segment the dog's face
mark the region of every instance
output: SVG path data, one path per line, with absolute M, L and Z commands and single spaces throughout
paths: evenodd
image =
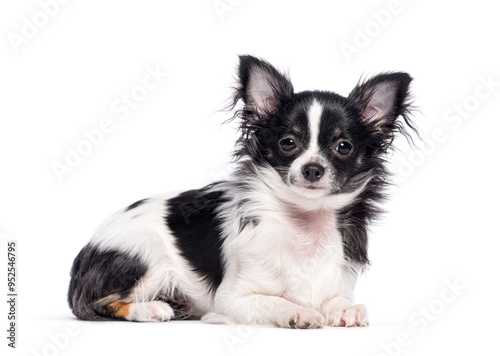
M 297 191 L 308 196 L 319 196 L 341 192 L 344 185 L 349 179 L 363 171 L 369 129 L 353 118 L 355 114 L 346 100 L 336 95 L 325 93 L 306 93 L 292 96 L 291 100 L 280 110 L 270 117 L 269 126 L 264 128 L 258 133 L 263 154 L 269 164 L 280 173 L 285 183 Z
M 377 166 L 377 161 L 392 141 L 394 132 L 402 130 L 402 126 L 396 120 L 400 114 L 408 124 L 406 103 L 411 77 L 405 73 L 381 74 L 358 86 L 346 97 L 328 92 L 308 92 L 294 93 L 290 81 L 267 62 L 248 56 L 242 56 L 239 69 L 240 87 L 235 99 L 242 98 L 245 104 L 242 114 L 243 121 L 242 128 L 246 135 L 245 154 L 250 155 L 256 163 L 273 167 L 281 176 L 284 183 L 294 190 L 307 197 L 318 197 L 345 192 L 356 189 L 368 172 Z

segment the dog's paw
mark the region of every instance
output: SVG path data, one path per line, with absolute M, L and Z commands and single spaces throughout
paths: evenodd
M 326 318 L 326 325 L 333 326 L 340 326 L 351 327 L 356 326 L 360 327 L 369 325 L 367 313 L 365 306 L 361 304 L 357 304 L 359 305 L 354 305 L 343 308 L 340 308 L 327 313 Z
M 132 303 L 130 309 L 130 315 L 127 319 L 140 322 L 159 322 L 168 321 L 174 317 L 174 311 L 170 305 L 166 303 L 159 301 L 149 301 L 151 302 Z
M 277 323 L 280 327 L 303 329 L 319 328 L 324 325 L 325 319 L 322 314 L 312 309 L 304 309 L 296 312 L 292 314 L 287 317 L 281 322 Z

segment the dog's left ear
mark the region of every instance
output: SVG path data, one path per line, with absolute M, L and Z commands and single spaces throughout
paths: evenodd
M 240 56 L 240 61 L 238 73 L 239 79 L 239 86 L 236 93 L 234 103 L 236 103 L 239 99 L 243 99 L 245 106 L 245 118 L 254 123 L 266 120 L 269 115 L 278 111 L 283 102 L 293 94 L 293 87 L 289 79 L 283 74 L 276 69 L 268 62 L 249 55 Z
M 409 111 L 409 105 L 408 101 L 409 93 L 409 86 L 412 79 L 407 73 L 399 72 L 393 73 L 385 73 L 376 76 L 363 83 L 357 85 L 349 95 L 348 99 L 354 101 L 356 106 L 361 110 L 360 118 L 362 121 L 371 125 L 378 131 L 389 133 L 396 131 L 406 133 L 402 125 L 397 123 L 396 119 L 401 115 L 409 127 L 414 129 L 411 122 L 408 117 Z

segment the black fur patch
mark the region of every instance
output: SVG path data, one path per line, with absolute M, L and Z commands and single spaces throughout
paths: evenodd
M 220 219 L 217 215 L 217 209 L 220 205 L 228 200 L 221 191 L 210 191 L 214 184 L 204 188 L 185 192 L 167 201 L 167 215 L 164 221 L 175 237 L 177 245 L 181 252 L 182 256 L 187 259 L 195 271 L 202 276 L 212 290 L 216 290 L 223 278 L 222 250 L 221 223 Z
M 338 212 L 339 230 L 342 235 L 346 258 L 361 267 L 369 263 L 367 251 L 367 225 L 381 215 L 379 205 L 384 199 L 384 190 L 389 183 L 389 175 L 385 167 L 386 152 L 390 149 L 396 133 L 401 133 L 411 142 L 410 131 L 418 132 L 410 118 L 411 108 L 409 86 L 412 79 L 407 73 L 397 72 L 383 73 L 363 82 L 358 83 L 348 96 L 344 97 L 334 93 L 321 91 L 307 91 L 294 93 L 290 80 L 267 62 L 251 56 L 241 56 L 238 76 L 239 82 L 234 95 L 233 108 L 241 99 L 245 105 L 243 110 L 237 110 L 233 118 L 239 118 L 241 135 L 235 155 L 235 160 L 240 160 L 235 174 L 242 181 L 250 175 L 258 175 L 259 167 L 273 167 L 287 185 L 289 169 L 298 156 L 307 148 L 310 140 L 308 113 L 314 99 L 322 105 L 318 142 L 319 149 L 329 164 L 328 168 L 335 173 L 336 181 L 330 193 L 334 194 L 353 191 L 361 186 L 365 180 L 360 178 L 372 177 L 363 192 L 354 203 Z M 272 110 L 258 110 L 248 94 L 252 88 L 252 75 L 263 75 L 272 88 L 269 102 L 276 103 Z M 372 122 L 370 118 L 364 117 L 365 111 L 374 95 L 382 95 L 388 103 L 386 113 Z M 337 154 L 335 145 L 342 140 L 351 141 L 354 149 L 351 155 L 342 157 Z M 295 149 L 288 151 L 280 149 L 280 140 L 284 137 L 290 137 L 295 143 Z
M 81 251 L 75 259 L 71 271 L 71 280 L 68 295 L 68 302 L 75 315 L 79 318 L 85 320 L 96 320 L 117 319 L 112 315 L 112 311 L 105 305 L 99 306 L 94 304 L 95 301 L 113 294 L 118 294 L 120 299 L 127 297 L 139 279 L 143 277 L 147 270 L 147 266 L 137 257 L 131 256 L 118 251 L 108 250 L 104 252 L 88 243 Z
M 125 211 L 126 212 L 136 208 L 141 205 L 145 203 L 149 199 L 143 199 L 138 201 L 137 201 L 126 208 Z

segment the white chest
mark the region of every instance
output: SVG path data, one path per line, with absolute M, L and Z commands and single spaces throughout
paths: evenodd
M 319 210 L 300 214 L 296 212 L 291 212 L 283 216 L 272 218 L 268 216 L 263 218 L 257 227 L 252 242 L 243 249 L 249 253 L 247 257 L 255 262 L 246 264 L 247 268 L 243 271 L 263 293 L 278 295 L 306 307 L 318 308 L 324 300 L 345 292 L 346 285 L 350 284 L 344 269 L 344 257 L 342 240 L 336 226 L 335 215 L 328 211 Z
M 284 294 L 286 298 L 304 306 L 318 308 L 324 300 L 336 295 L 344 283 L 342 279 L 344 274 L 343 268 L 344 260 L 343 246 L 341 237 L 337 229 L 335 215 L 329 211 L 319 210 L 299 215 L 292 220 L 295 233 L 295 241 L 291 246 L 290 257 L 292 261 L 283 267 L 286 276 L 285 283 L 287 287 Z

